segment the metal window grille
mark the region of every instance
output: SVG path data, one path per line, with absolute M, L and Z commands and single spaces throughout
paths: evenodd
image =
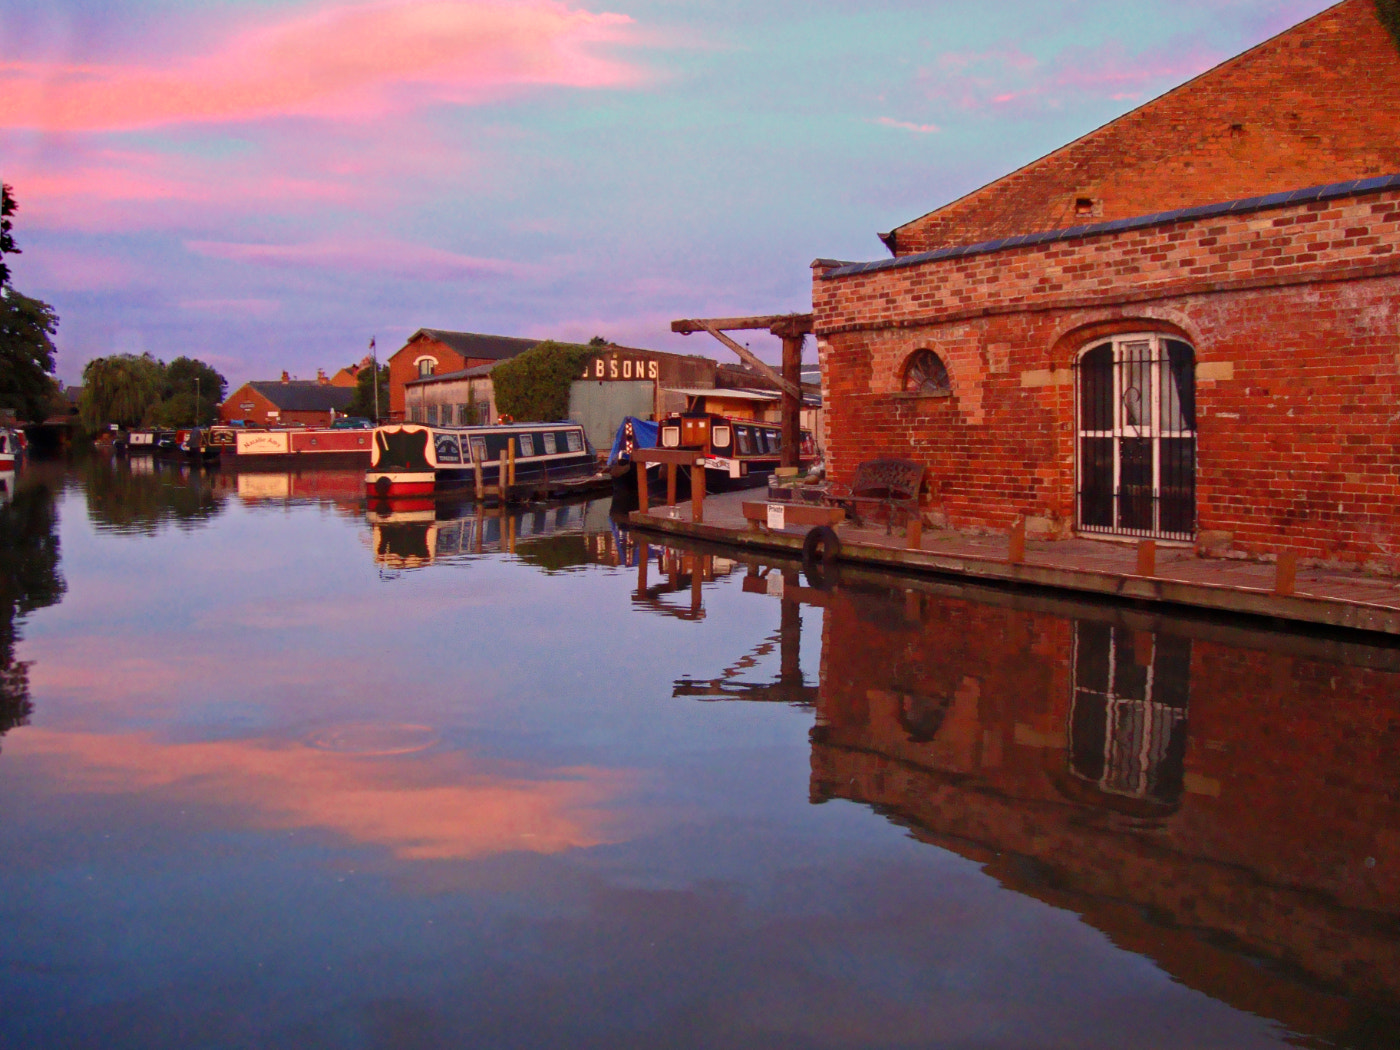
M 1077 499 L 1080 531 L 1148 538 L 1191 540 L 1195 534 L 1196 494 L 1195 358 L 1193 349 L 1182 341 L 1154 335 L 1115 337 L 1087 350 L 1077 362 Z

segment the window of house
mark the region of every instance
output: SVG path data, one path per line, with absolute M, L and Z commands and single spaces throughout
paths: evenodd
M 951 394 L 951 382 L 947 369 L 940 357 L 933 350 L 923 349 L 916 351 L 909 359 L 905 367 L 903 381 L 903 392 L 925 396 L 946 396 Z

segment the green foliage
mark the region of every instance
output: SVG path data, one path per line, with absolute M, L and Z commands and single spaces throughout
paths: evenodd
M 45 416 L 57 386 L 53 377 L 55 348 L 51 337 L 57 331 L 58 318 L 52 307 L 39 300 L 29 298 L 7 287 L 0 288 L 0 407 L 11 408 L 23 421 L 41 421 Z
M 187 532 L 205 525 L 224 510 L 225 500 L 198 471 L 181 477 L 165 472 L 154 474 L 132 473 L 129 462 L 103 457 L 92 457 L 86 462 L 83 480 L 89 518 L 100 530 L 123 534 L 156 535 L 169 523 Z
M 1376 0 L 1376 7 L 1379 18 L 1390 32 L 1398 47 L 1400 47 L 1400 0 Z
M 0 183 L 0 289 L 9 284 L 10 272 L 4 261 L 4 254 L 21 254 L 13 238 L 11 217 L 17 209 L 11 185 Z
M 83 374 L 83 391 L 80 402 L 80 420 L 89 432 L 95 433 L 114 423 L 125 428 L 144 425 L 160 401 L 164 382 L 164 365 L 148 354 L 140 355 L 123 354 L 93 359 L 85 366 Z
M 375 417 L 375 402 L 373 380 L 375 370 L 372 366 L 361 368 L 356 377 L 357 386 L 353 397 L 346 410 L 347 415 L 367 418 L 379 422 Z M 388 411 L 389 399 L 389 365 L 379 365 L 379 411 L 381 415 Z
M 498 411 L 519 421 L 560 422 L 567 417 L 570 387 L 573 381 L 578 378 L 585 360 L 595 351 L 589 347 L 546 340 L 516 357 L 503 362 L 491 371 Z
M 9 502 L 0 507 L 0 735 L 26 722 L 32 713 L 27 674 L 28 664 L 14 659 L 22 618 L 32 611 L 57 604 L 67 588 L 59 572 L 59 544 L 53 491 L 43 482 L 21 485 Z
M 95 359 L 84 368 L 84 387 L 80 405 L 80 421 L 91 434 L 101 431 L 113 422 L 125 428 L 146 425 L 167 428 L 186 427 L 196 422 L 206 426 L 213 423 L 227 387 L 226 379 L 211 366 L 197 359 L 180 356 L 167 365 L 148 354 L 138 356 L 127 354 Z

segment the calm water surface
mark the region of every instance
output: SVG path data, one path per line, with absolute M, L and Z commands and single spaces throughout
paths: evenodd
M 199 476 L 101 462 L 30 470 L 0 509 L 0 997 L 0 1045 L 20 1047 L 1400 1047 L 1400 649 L 939 584 L 850 576 L 813 588 L 788 565 L 745 564 L 715 552 L 645 547 L 610 526 L 605 503 L 478 519 L 463 509 L 385 515 L 357 498 L 357 474 Z

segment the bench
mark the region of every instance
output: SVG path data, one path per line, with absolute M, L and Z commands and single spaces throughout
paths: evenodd
M 861 525 L 860 507 L 870 505 L 886 508 L 887 535 L 891 533 L 896 512 L 903 514 L 908 547 L 917 547 L 921 544 L 922 518 L 919 499 L 926 469 L 920 464 L 911 461 L 895 459 L 879 459 L 860 463 L 847 493 L 843 495 L 832 494 L 829 498 L 831 503 L 846 510 L 853 525 Z

